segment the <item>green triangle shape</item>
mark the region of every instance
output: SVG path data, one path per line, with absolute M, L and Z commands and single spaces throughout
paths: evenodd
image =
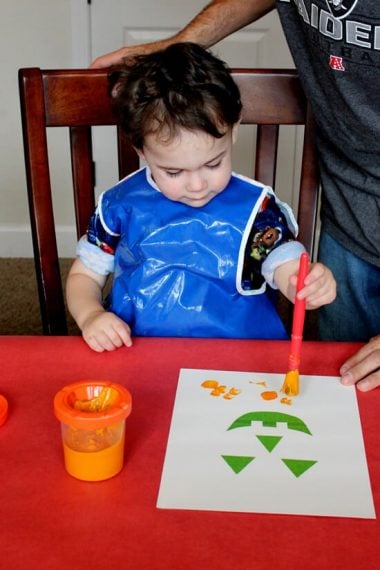
M 303 473 L 313 466 L 318 461 L 312 460 L 290 459 L 282 459 L 283 462 L 296 477 L 300 477 Z
M 276 446 L 282 438 L 282 436 L 276 436 L 260 435 L 256 435 L 257 439 L 261 442 L 268 452 L 271 452 Z
M 245 456 L 222 455 L 222 457 L 235 473 L 239 473 L 240 472 L 250 463 L 255 459 L 255 457 Z

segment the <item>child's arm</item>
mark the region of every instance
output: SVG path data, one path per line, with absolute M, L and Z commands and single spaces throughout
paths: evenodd
M 298 294 L 299 299 L 306 299 L 306 309 L 315 309 L 323 305 L 331 303 L 336 298 L 336 283 L 332 273 L 326 266 L 320 263 L 311 263 L 304 283 L 304 287 Z M 274 270 L 274 282 L 280 290 L 290 301 L 294 302 L 295 296 L 299 263 L 298 259 L 284 262 Z
M 102 291 L 106 281 L 106 276 L 101 275 L 87 268 L 80 260 L 76 259 L 71 268 L 67 279 L 66 288 L 67 304 L 71 314 L 81 330 L 84 339 L 91 348 L 96 351 L 113 350 L 123 345 L 132 346 L 130 330 L 128 325 L 113 313 L 105 311 L 102 305 Z

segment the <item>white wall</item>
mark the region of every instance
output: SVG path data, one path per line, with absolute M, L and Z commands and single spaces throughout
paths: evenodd
M 18 69 L 22 67 L 61 68 L 87 67 L 90 59 L 89 7 L 86 0 L 2 0 L 0 15 L 0 67 L 1 71 L 0 94 L 0 257 L 32 257 L 32 251 L 23 154 L 18 86 Z M 71 169 L 66 134 L 58 129 L 48 135 L 54 202 L 56 206 L 55 215 L 59 252 L 62 257 L 72 257 L 75 250 L 76 236 L 72 221 L 74 217 L 72 201 Z M 276 41 L 263 42 L 264 67 L 291 67 L 291 58 L 282 35 L 279 24 L 274 24 L 273 33 Z M 105 10 L 111 0 L 99 0 L 97 7 Z M 257 31 L 267 31 L 273 28 L 261 21 Z M 111 6 L 124 5 L 118 0 L 112 0 Z M 189 0 L 199 9 L 200 0 Z M 182 25 L 190 19 L 182 14 Z M 167 5 L 178 4 L 173 0 L 167 0 Z M 106 36 L 102 20 L 102 38 Z M 112 49 L 116 48 L 122 40 L 118 39 Z M 92 7 L 93 20 L 95 3 Z M 194 7 L 190 14 L 197 12 Z
M 0 92 L 0 168 L 1 175 L 0 190 L 0 257 L 23 256 L 32 256 L 30 236 L 21 130 L 17 73 L 19 68 L 34 66 L 45 68 L 73 67 L 71 28 L 71 9 L 70 0 L 3 0 L 1 4 L 0 27 L 0 67 L 1 71 Z M 55 175 L 58 187 L 65 187 L 65 178 L 71 174 L 67 168 L 61 168 L 58 164 Z M 64 226 L 70 218 L 64 199 L 56 221 Z M 54 143 L 58 155 L 61 142 L 58 137 Z M 74 0 L 81 3 L 87 0 Z

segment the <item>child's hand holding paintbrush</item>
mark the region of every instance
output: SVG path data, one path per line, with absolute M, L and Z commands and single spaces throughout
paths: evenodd
M 299 368 L 305 315 L 306 305 L 306 299 L 297 296 L 300 291 L 304 288 L 304 283 L 308 270 L 309 259 L 308 254 L 305 252 L 301 254 L 296 289 L 296 296 L 294 304 L 293 319 L 291 338 L 291 343 L 289 356 L 288 369 L 281 391 L 290 396 L 298 395 L 299 391 Z
M 289 396 L 297 395 L 299 391 L 299 366 L 305 313 L 305 309 L 315 309 L 334 300 L 336 295 L 336 283 L 331 271 L 320 263 L 309 263 L 308 253 L 303 253 L 299 260 L 292 261 L 278 268 L 275 273 L 275 278 L 282 293 L 295 302 L 293 318 L 292 336 L 289 359 L 288 370 L 282 389 Z

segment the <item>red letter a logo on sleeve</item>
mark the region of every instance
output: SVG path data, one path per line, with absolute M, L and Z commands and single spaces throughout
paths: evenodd
M 343 64 L 343 58 L 338 56 L 330 55 L 330 57 L 329 64 L 331 69 L 339 71 L 345 71 L 345 68 Z

